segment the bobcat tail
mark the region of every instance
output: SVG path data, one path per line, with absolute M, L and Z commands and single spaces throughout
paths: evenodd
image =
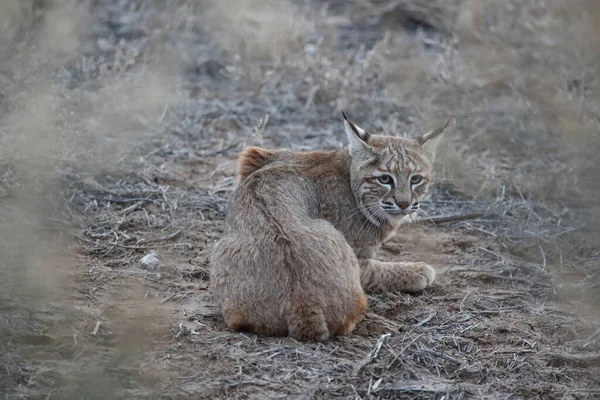
M 261 148 L 251 146 L 253 147 L 248 147 L 241 152 L 237 161 L 237 171 L 238 183 L 242 182 L 252 173 L 270 162 L 276 151 Z

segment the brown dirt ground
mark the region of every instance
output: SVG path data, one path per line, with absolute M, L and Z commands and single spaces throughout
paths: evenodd
M 600 320 L 598 222 L 597 115 L 600 98 L 596 59 L 587 52 L 599 12 L 595 3 L 578 0 L 567 6 L 539 1 L 336 1 L 332 0 L 274 1 L 261 0 L 211 1 L 71 0 L 8 2 L 0 10 L 0 110 L 0 392 L 5 399 L 66 399 L 211 398 L 588 399 L 600 397 Z M 365 128 L 412 135 L 454 116 L 457 122 L 440 150 L 437 181 L 422 223 L 407 226 L 381 249 L 382 260 L 423 260 L 438 268 L 440 279 L 422 294 L 369 296 L 368 314 L 351 335 L 320 344 L 228 332 L 209 293 L 209 253 L 220 234 L 228 197 L 234 187 L 234 161 L 239 149 L 251 144 L 300 150 L 337 148 L 345 143 L 339 112 L 342 108 Z M 160 270 L 141 269 L 138 261 L 152 249 L 161 256 Z M 434 224 L 429 218 L 478 212 L 473 219 Z

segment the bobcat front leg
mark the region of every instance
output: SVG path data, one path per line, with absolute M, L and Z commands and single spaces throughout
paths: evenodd
M 434 281 L 436 274 L 435 270 L 430 266 L 422 262 L 383 262 L 371 259 L 360 260 L 361 283 L 364 289 L 369 292 L 382 292 L 391 291 L 414 292 L 421 291 L 430 285 Z

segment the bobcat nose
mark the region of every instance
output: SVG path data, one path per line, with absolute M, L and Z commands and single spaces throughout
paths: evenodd
M 400 209 L 404 210 L 408 208 L 410 204 L 409 202 L 403 201 L 399 201 L 401 202 L 397 202 L 397 204 L 400 208 Z

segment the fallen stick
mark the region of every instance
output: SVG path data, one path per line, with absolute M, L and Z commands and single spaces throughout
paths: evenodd
M 358 363 L 353 369 L 352 376 L 357 376 L 361 369 L 374 360 L 378 355 L 384 342 L 392 335 L 388 333 L 380 336 L 377 341 L 374 347 L 365 358 Z
M 538 286 L 546 288 L 552 288 L 552 286 L 541 282 L 536 282 L 534 281 L 521 278 L 514 277 L 501 275 L 497 274 L 481 272 L 478 276 L 485 277 L 495 279 L 525 283 L 534 286 Z
M 101 325 L 101 322 L 99 321 L 97 321 L 95 325 L 95 327 L 91 334 L 95 336 L 98 334 L 99 329 Z
M 445 272 L 462 272 L 471 273 L 469 272 L 477 273 L 477 276 L 481 277 L 501 280 L 512 281 L 529 284 L 533 286 L 539 286 L 547 288 L 552 288 L 553 286 L 545 283 L 533 281 L 527 279 L 503 275 L 491 272 L 488 272 L 482 269 L 478 268 L 470 268 L 462 268 L 450 269 Z
M 394 384 L 391 385 L 380 387 L 375 391 L 376 393 L 383 392 L 399 392 L 404 393 L 408 392 L 417 393 L 429 393 L 446 395 L 458 392 L 466 392 L 466 391 L 455 385 L 433 382 L 408 382 L 404 383 Z M 441 396 L 441 398 L 445 398 L 445 396 Z
M 564 361 L 569 363 L 578 364 L 586 366 L 593 365 L 600 365 L 600 353 L 573 354 L 567 353 L 552 353 L 548 355 L 556 360 Z
M 479 213 L 472 213 L 441 216 L 436 216 L 425 218 L 420 218 L 414 221 L 416 222 L 431 223 L 435 224 L 453 222 L 476 219 L 485 216 L 485 213 L 477 212 Z
M 421 350 L 434 356 L 445 360 L 453 363 L 459 366 L 463 366 L 463 362 L 457 359 L 446 354 L 429 349 L 425 347 L 422 347 Z

